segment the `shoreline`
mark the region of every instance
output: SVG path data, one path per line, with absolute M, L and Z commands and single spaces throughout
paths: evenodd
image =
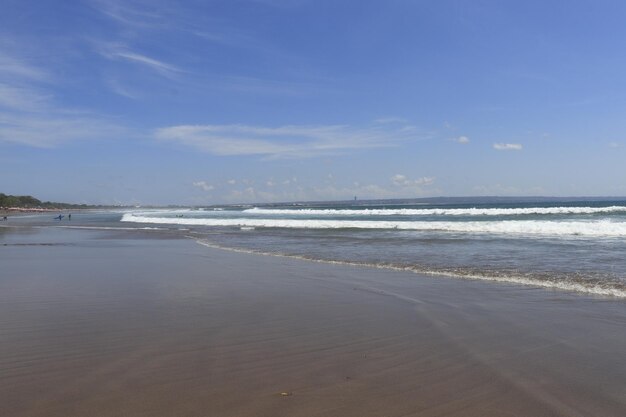
M 626 299 L 626 292 L 603 288 L 593 288 L 581 286 L 577 287 L 561 283 L 549 282 L 542 281 L 525 278 L 507 277 L 495 277 L 457 274 L 446 271 L 428 271 L 416 270 L 411 267 L 398 266 L 391 264 L 380 264 L 364 262 L 348 261 L 312 258 L 302 255 L 268 252 L 250 249 L 229 247 L 223 246 L 206 241 L 199 237 L 189 236 L 185 236 L 201 245 L 210 248 L 238 253 L 250 254 L 273 257 L 294 259 L 306 262 L 310 262 L 334 265 L 351 266 L 389 271 L 408 272 L 419 276 L 442 277 L 450 279 L 476 281 L 532 287 L 556 291 L 562 291 L 568 293 L 589 296 L 607 297 L 611 299 Z
M 423 276 L 413 273 L 309 262 L 296 259 L 259 256 L 208 248 L 188 239 L 126 231 L 45 228 L 13 230 L 1 234 L 0 260 L 6 273 L 0 281 L 0 331 L 4 337 L 0 349 L 0 414 L 15 416 L 169 416 L 173 415 L 252 416 L 493 416 L 504 415 L 622 416 L 626 409 L 626 361 L 622 352 L 626 342 L 626 307 L 623 301 L 514 285 Z
M 418 276 L 441 277 L 447 279 L 484 282 L 541 289 L 593 297 L 606 297 L 610 299 L 621 300 L 626 300 L 626 291 L 620 288 L 615 288 L 599 285 L 591 286 L 580 283 L 538 280 L 531 277 L 505 275 L 507 276 L 466 274 L 446 270 L 424 269 L 417 269 L 413 266 L 397 265 L 390 263 L 378 263 L 316 258 L 298 254 L 292 254 L 280 252 L 271 252 L 245 248 L 224 246 L 210 241 L 203 235 L 196 235 L 188 229 L 173 229 L 167 225 L 145 226 L 140 223 L 134 223 L 141 227 L 105 226 L 98 226 L 87 224 L 70 224 L 64 222 L 53 225 L 57 228 L 83 230 L 142 233 L 147 232 L 153 232 L 160 234 L 162 238 L 172 238 L 183 237 L 191 240 L 200 245 L 218 250 L 247 254 L 299 260 L 306 262 L 359 267 L 387 271 L 394 271 L 407 272 Z M 48 227 L 42 223 L 32 223 L 39 227 Z M 12 227 L 28 227 L 28 224 L 19 224 Z M 9 224 L 0 224 L 0 228 L 9 226 Z M 80 214 L 77 210 L 75 213 Z
M 36 208 L 31 208 L 9 207 L 3 207 L 1 208 L 0 209 L 0 214 L 5 215 L 3 214 L 10 213 L 42 213 L 53 212 L 58 211 L 63 209 Z

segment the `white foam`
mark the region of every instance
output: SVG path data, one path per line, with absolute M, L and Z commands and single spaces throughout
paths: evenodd
M 617 222 L 608 220 L 578 221 L 515 220 L 499 221 L 448 222 L 444 221 L 393 221 L 371 220 L 333 220 L 240 218 L 178 218 L 142 216 L 126 212 L 120 221 L 127 222 L 158 224 L 170 224 L 202 226 L 274 228 L 329 229 L 388 229 L 441 232 L 487 234 L 499 234 L 561 236 L 616 237 L 626 237 L 626 222 Z
M 565 281 L 551 281 L 528 277 L 511 275 L 482 275 L 474 273 L 465 273 L 424 269 L 412 266 L 400 266 L 389 264 L 328 260 L 311 258 L 306 256 L 227 247 L 195 238 L 191 236 L 186 236 L 193 239 L 199 244 L 207 247 L 235 252 L 299 259 L 305 261 L 331 264 L 403 271 L 424 275 L 436 276 L 507 283 L 561 290 L 578 292 L 596 295 L 617 297 L 618 298 L 626 298 L 626 290 L 612 287 L 607 287 L 596 284 L 586 284 L 581 282 Z
M 609 213 L 626 212 L 626 206 L 612 206 L 608 207 L 541 207 L 519 208 L 453 208 L 445 209 L 441 208 L 425 209 L 410 209 L 406 208 L 398 209 L 279 209 L 255 208 L 244 210 L 244 213 L 258 215 L 323 216 L 425 216 L 429 215 L 434 216 L 492 216 L 515 215 L 544 215 L 587 214 Z
M 127 227 L 116 227 L 94 226 L 68 226 L 60 225 L 58 226 L 44 226 L 47 227 L 54 227 L 59 228 L 76 229 L 99 230 L 108 230 L 119 231 L 123 230 L 126 231 L 149 230 L 168 230 L 167 228 L 157 227 L 143 227 L 139 228 Z

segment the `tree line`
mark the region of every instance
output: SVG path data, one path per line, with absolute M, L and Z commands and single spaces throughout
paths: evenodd
M 13 208 L 36 209 L 40 208 L 43 209 L 52 209 L 75 208 L 89 208 L 96 207 L 84 204 L 73 204 L 53 202 L 47 201 L 43 202 L 36 198 L 31 196 L 21 196 L 7 195 L 3 193 L 0 193 L 0 208 Z

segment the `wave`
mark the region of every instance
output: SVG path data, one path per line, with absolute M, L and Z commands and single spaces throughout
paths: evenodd
M 45 226 L 50 227 L 72 229 L 76 229 L 99 230 L 123 231 L 149 230 L 158 230 L 156 231 L 168 230 L 167 228 L 153 227 L 144 227 L 140 228 L 126 227 L 119 227 L 115 226 L 111 227 L 101 226 L 70 226 L 61 225 L 57 226 Z
M 429 232 L 471 233 L 478 234 L 499 234 L 561 236 L 606 237 L 626 237 L 626 222 L 616 222 L 607 220 L 585 221 L 554 221 L 524 220 L 456 222 L 434 221 L 430 222 L 420 221 L 331 220 L 295 219 L 232 218 L 177 218 L 140 216 L 132 213 L 125 213 L 120 221 L 127 222 L 158 224 L 172 224 L 196 226 L 244 227 L 271 228 L 306 229 L 374 229 L 407 230 Z
M 366 267 L 408 272 L 424 275 L 436 276 L 507 283 L 584 293 L 596 295 L 626 298 L 626 289 L 622 283 L 616 282 L 597 282 L 563 277 L 559 279 L 547 279 L 539 277 L 519 275 L 494 271 L 483 271 L 455 269 L 441 269 L 425 268 L 415 265 L 398 265 L 390 263 L 378 263 L 354 261 L 347 261 L 313 258 L 308 256 L 229 247 L 220 245 L 191 236 L 186 236 L 193 239 L 199 244 L 207 247 L 235 252 L 298 259 L 313 262 L 361 267 Z
M 613 213 L 626 212 L 626 206 L 611 206 L 607 207 L 541 207 L 519 208 L 454 208 L 410 209 L 406 208 L 398 209 L 283 209 L 253 208 L 245 210 L 242 212 L 257 215 L 286 215 L 309 216 L 429 216 L 495 216 L 518 215 L 550 215 L 583 214 Z

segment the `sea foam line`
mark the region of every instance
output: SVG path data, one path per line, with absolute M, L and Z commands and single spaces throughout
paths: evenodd
M 405 208 L 399 209 L 314 209 L 307 208 L 299 209 L 285 209 L 253 208 L 242 211 L 246 213 L 260 215 L 287 215 L 310 216 L 425 216 L 429 215 L 454 216 L 492 216 L 515 215 L 554 215 L 577 214 L 617 213 L 622 212 L 626 213 L 626 206 L 612 206 L 608 207 L 541 207 L 519 208 L 448 208 L 414 209 Z
M 99 230 L 104 230 L 121 231 L 154 230 L 159 231 L 164 230 L 168 230 L 167 228 L 157 227 L 144 227 L 140 228 L 134 227 L 119 227 L 111 226 L 113 227 L 101 226 L 71 226 L 59 225 L 57 226 L 43 226 L 46 227 L 50 227 L 72 229 L 76 229 Z
M 186 236 L 201 245 L 210 248 L 234 252 L 295 259 L 311 262 L 338 265 L 372 268 L 408 272 L 423 275 L 473 280 L 487 281 L 537 287 L 556 290 L 560 290 L 621 298 L 626 298 L 626 290 L 624 289 L 589 284 L 585 285 L 579 282 L 565 281 L 549 281 L 520 276 L 508 275 L 501 276 L 489 275 L 481 275 L 473 273 L 462 273 L 450 271 L 440 271 L 412 266 L 401 266 L 390 264 L 332 260 L 315 258 L 299 255 L 229 247 L 220 245 L 200 239 L 194 236 Z
M 626 237 L 626 222 L 616 222 L 607 220 L 585 221 L 557 221 L 521 220 L 456 222 L 432 221 L 385 221 L 363 220 L 325 220 L 303 219 L 221 218 L 178 218 L 138 216 L 126 212 L 120 221 L 125 222 L 145 223 L 154 224 L 172 224 L 198 226 L 211 226 L 234 227 L 322 229 L 369 229 L 406 230 L 430 232 L 470 233 L 485 234 L 500 234 L 557 236 L 607 237 L 611 238 Z

